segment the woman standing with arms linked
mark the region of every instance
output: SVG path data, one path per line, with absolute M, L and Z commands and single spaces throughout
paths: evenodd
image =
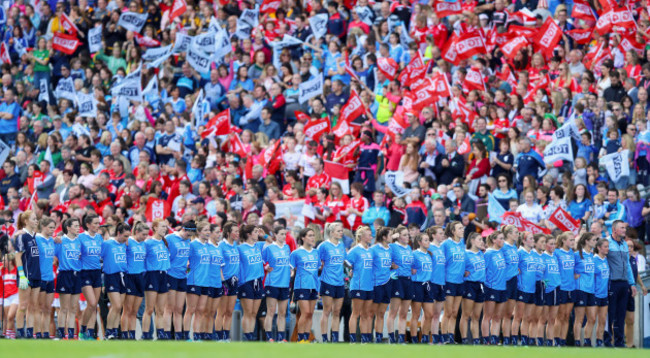
M 170 266 L 167 272 L 167 282 L 168 294 L 163 317 L 164 339 L 171 339 L 171 328 L 173 323 L 175 340 L 189 340 L 190 327 L 183 327 L 183 309 L 186 303 L 187 283 L 187 272 L 189 257 L 191 237 L 196 234 L 196 225 L 194 221 L 188 221 L 182 224 L 182 228 L 178 233 L 174 233 L 166 236 L 165 240 L 169 251 L 169 256 Z
M 243 242 L 237 247 L 239 252 L 240 260 L 240 274 L 239 297 L 243 311 L 242 324 L 242 330 L 244 337 L 247 341 L 255 341 L 254 333 L 255 325 L 255 320 L 263 295 L 263 286 L 264 268 L 260 249 L 255 245 L 264 234 L 264 230 L 253 225 L 244 225 L 241 230 Z
M 59 293 L 60 307 L 58 319 L 58 332 L 59 338 L 70 340 L 74 339 L 76 309 L 81 291 L 81 278 L 79 274 L 82 267 L 81 258 L 81 244 L 78 238 L 80 227 L 80 221 L 76 218 L 71 218 L 63 221 L 62 228 L 63 236 L 55 246 L 55 254 L 59 263 L 59 273 L 57 277 L 57 293 Z M 67 329 L 67 339 L 66 336 L 66 327 Z
M 221 300 L 216 317 L 215 328 L 217 335 L 216 339 L 219 341 L 230 341 L 230 330 L 232 323 L 232 317 L 234 308 L 238 293 L 240 269 L 240 261 L 239 252 L 237 248 L 237 242 L 239 239 L 239 228 L 234 222 L 230 221 L 224 224 L 223 229 L 223 233 L 224 237 L 217 247 L 224 261 L 224 265 L 222 270 L 224 295 Z
M 325 240 L 317 248 L 320 259 L 322 263 L 320 294 L 323 301 L 323 314 L 320 322 L 323 342 L 328 342 L 328 330 L 330 314 L 332 315 L 331 330 L 331 343 L 338 343 L 339 339 L 340 314 L 345 294 L 343 266 L 346 256 L 345 244 L 342 242 L 343 230 L 343 225 L 339 222 L 325 224 Z
M 165 238 L 167 231 L 167 222 L 161 219 L 155 219 L 152 224 L 153 236 L 144 242 L 146 251 L 145 259 L 145 310 L 142 319 L 142 340 L 150 340 L 153 338 L 150 330 L 151 318 L 155 308 L 156 314 L 155 323 L 157 339 L 164 340 L 165 336 L 163 325 L 163 313 L 166 305 L 168 289 L 167 284 L 167 271 L 170 267 L 169 252 L 166 245 Z
M 84 311 L 82 316 L 79 337 L 82 340 L 95 340 L 95 326 L 97 314 L 97 306 L 101 291 L 102 285 L 101 264 L 103 236 L 99 234 L 100 220 L 97 215 L 91 214 L 84 217 L 83 222 L 86 231 L 80 234 L 78 238 L 81 245 L 81 258 L 82 270 L 80 275 L 82 284 L 81 288 L 87 303 L 87 307 Z
M 295 277 L 294 286 L 294 299 L 298 304 L 300 312 L 300 316 L 296 324 L 296 329 L 298 333 L 298 343 L 309 343 L 313 315 L 318 295 L 318 290 L 320 282 L 318 278 L 318 271 L 320 264 L 318 252 L 314 249 L 315 241 L 315 234 L 313 230 L 309 228 L 301 230 L 297 241 L 302 244 L 299 248 L 292 252 L 290 256 L 290 263 Z
M 122 330 L 121 335 L 121 339 L 135 340 L 136 324 L 136 315 L 141 305 L 145 290 L 145 261 L 147 248 L 144 243 L 149 231 L 149 227 L 141 221 L 135 224 L 132 232 L 132 236 L 128 239 L 126 251 L 127 259 L 127 268 L 125 278 L 125 283 L 126 293 L 121 321 Z
M 265 286 L 267 313 L 264 323 L 264 327 L 267 341 L 272 342 L 276 341 L 281 342 L 286 342 L 285 336 L 286 326 L 286 316 L 290 291 L 290 287 L 291 271 L 289 263 L 289 259 L 291 252 L 289 247 L 286 243 L 287 230 L 280 226 L 274 228 L 275 238 L 275 242 L 265 247 L 262 252 L 262 257 L 266 267 L 267 275 L 265 281 Z M 272 329 L 276 308 L 277 310 L 277 334 L 274 340 Z
M 453 344 L 456 342 L 454 337 L 458 312 L 464 292 L 465 256 L 465 250 L 463 237 L 464 231 L 464 226 L 459 221 L 454 221 L 447 226 L 445 234 L 449 238 L 441 244 L 441 249 L 445 255 L 446 267 L 446 279 L 445 290 L 446 298 L 444 308 L 444 316 L 441 330 L 446 344 Z

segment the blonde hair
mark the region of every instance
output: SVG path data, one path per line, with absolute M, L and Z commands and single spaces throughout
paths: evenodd
M 371 232 L 371 229 L 369 227 L 365 226 L 362 226 L 358 228 L 355 235 L 355 241 L 358 245 L 359 244 L 361 239 L 365 233 L 370 232 Z

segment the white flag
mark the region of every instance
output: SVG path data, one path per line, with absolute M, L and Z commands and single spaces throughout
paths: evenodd
M 599 163 L 602 167 L 604 165 L 610 178 L 613 182 L 617 182 L 620 178 L 629 176 L 630 172 L 629 159 L 628 161 L 629 153 L 627 149 L 622 151 L 603 156 L 599 161 Z
M 126 78 L 119 83 L 119 85 L 115 86 L 112 90 L 112 94 L 113 98 L 123 97 L 127 100 L 132 100 L 142 102 L 142 94 L 141 81 L 139 77 L 133 77 L 131 78 Z
M 275 41 L 270 43 L 270 45 L 276 49 L 280 50 L 286 47 L 296 46 L 304 44 L 302 43 L 304 42 L 297 38 L 290 35 L 284 35 L 284 36 L 281 41 Z
M 95 53 L 99 51 L 102 47 L 102 31 L 103 27 L 101 25 L 93 28 L 88 31 L 88 40 L 89 50 L 91 53 Z
M 390 189 L 397 197 L 402 197 L 410 193 L 413 189 L 407 189 L 403 187 L 403 183 L 404 173 L 401 171 L 387 171 L 385 174 L 385 183 Z
M 45 101 L 49 104 L 50 100 L 49 91 L 49 85 L 46 79 L 41 79 L 39 85 L 39 94 L 38 101 Z
M 551 164 L 559 160 L 567 161 L 572 162 L 574 161 L 573 153 L 573 149 L 571 143 L 571 138 L 569 136 L 554 140 L 549 144 L 546 147 L 544 151 L 544 162 L 547 164 Z
M 581 137 L 577 126 L 573 117 L 567 121 L 558 129 L 553 133 L 553 139 L 560 139 L 564 137 L 572 137 L 578 141 L 580 141 Z
M 324 76 L 320 75 L 312 79 L 302 83 L 299 86 L 299 101 L 301 104 L 306 102 L 310 99 L 323 93 L 323 77 Z
M 203 109 L 202 103 L 204 99 L 204 93 L 203 89 L 201 89 L 198 95 L 193 104 L 192 111 L 193 116 L 194 118 L 194 122 L 195 128 L 197 128 L 203 117 L 203 113 L 202 109 Z
M 132 12 L 128 12 L 128 11 L 121 14 L 117 25 L 122 27 L 127 30 L 139 33 L 144 26 L 148 17 L 148 13 L 141 13 L 143 14 Z
M 212 31 L 209 31 L 198 35 L 193 38 L 192 45 L 202 50 L 206 53 L 214 53 L 216 48 L 216 33 Z
M 73 78 L 69 77 L 64 79 L 59 80 L 56 88 L 54 93 L 55 97 L 60 98 L 64 98 L 74 102 L 76 99 L 76 92 L 74 88 Z
M 243 40 L 244 39 L 250 38 L 251 30 L 252 32 L 252 27 L 246 22 L 241 19 L 237 19 L 237 24 L 236 31 L 234 35 L 238 38 Z
M 309 18 L 310 27 L 315 37 L 319 39 L 324 36 L 327 32 L 328 14 L 319 14 Z
M 155 95 L 157 96 L 159 92 L 159 88 L 158 77 L 154 75 L 148 83 L 146 87 L 143 89 L 142 94 L 146 96 L 149 95 Z
M 11 151 L 11 147 L 7 144 L 4 141 L 0 140 L 0 163 L 4 163 Z
M 146 58 L 143 54 L 143 59 L 147 61 L 152 61 L 146 64 L 147 68 L 157 68 L 166 60 L 171 56 L 173 52 L 172 45 L 170 45 L 163 47 L 150 49 L 145 52 Z M 150 51 L 154 50 L 156 51 L 150 53 Z
M 211 59 L 210 55 L 207 54 L 195 46 L 190 46 L 189 50 L 185 53 L 187 54 L 186 58 L 188 62 L 197 72 L 201 73 L 210 72 Z
M 245 9 L 240 16 L 239 20 L 240 19 L 245 22 L 253 28 L 259 25 L 259 11 L 256 9 Z
M 77 103 L 79 110 L 78 115 L 82 117 L 90 117 L 92 118 L 97 117 L 97 100 L 95 99 L 93 94 L 85 94 L 81 92 L 77 92 Z
M 176 35 L 173 49 L 173 53 L 175 53 L 186 52 L 189 48 L 192 42 L 192 36 L 187 35 L 177 31 Z
M 366 23 L 367 25 L 371 26 L 373 25 L 372 18 L 372 10 L 367 6 L 356 6 L 354 9 L 362 22 Z

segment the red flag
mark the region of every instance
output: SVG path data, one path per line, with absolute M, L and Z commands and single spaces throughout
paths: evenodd
M 538 29 L 530 28 L 517 25 L 510 25 L 509 30 L 508 28 L 508 33 L 511 33 L 515 35 L 523 36 L 528 39 L 532 39 L 536 37 L 538 33 Z
M 383 74 L 390 80 L 394 80 L 396 75 L 399 68 L 397 63 L 391 58 L 379 58 L 377 61 L 377 67 L 379 71 Z
M 562 31 L 552 18 L 549 16 L 540 29 L 537 37 L 534 42 L 547 57 L 551 56 L 554 49 L 560 40 L 562 36 Z
M 328 161 L 324 161 L 324 173 L 328 174 L 333 182 L 336 182 L 340 184 L 344 194 L 349 194 L 349 172 L 348 168 L 344 165 L 339 163 Z
M 60 33 L 54 33 L 53 40 L 52 44 L 54 49 L 60 51 L 69 55 L 73 54 L 81 43 L 77 38 L 73 36 Z
M 365 107 L 361 99 L 358 94 L 353 90 L 349 99 L 345 105 L 341 108 L 340 112 L 339 121 L 345 121 L 349 124 L 356 119 L 365 113 Z
M 135 39 L 137 44 L 141 46 L 148 47 L 156 47 L 160 46 L 160 41 L 151 38 L 147 36 L 140 35 L 139 33 L 134 33 Z
M 455 0 L 457 1 L 450 2 L 443 0 L 434 0 L 434 12 L 436 13 L 437 17 L 441 19 L 445 17 L 457 14 L 461 14 L 463 10 L 462 9 L 462 5 L 460 0 Z
M 171 206 L 167 201 L 153 197 L 149 197 L 147 201 L 145 215 L 148 222 L 152 222 L 156 219 L 164 219 L 171 215 Z
M 602 8 L 602 12 L 607 12 L 613 9 L 617 6 L 617 1 L 615 0 L 598 0 L 598 1 Z
M 335 153 L 334 157 L 337 158 L 342 158 L 346 157 L 349 153 L 353 153 L 361 144 L 361 140 L 355 140 L 349 144 L 341 147 L 336 150 Z
M 174 0 L 169 16 L 169 21 L 171 22 L 177 17 L 181 16 L 187 9 L 187 4 L 185 0 Z
M 435 96 L 440 97 L 451 97 L 452 95 L 449 83 L 445 74 L 437 72 L 432 75 L 431 81 L 434 88 L 433 91 Z
M 425 78 L 428 66 L 424 66 L 416 68 L 410 68 L 407 66 L 404 71 L 400 74 L 398 78 L 400 82 L 403 86 L 407 86 L 422 80 Z
M 205 130 L 201 133 L 201 137 L 205 139 L 209 136 L 227 135 L 227 134 L 231 133 L 231 127 L 230 109 L 225 110 L 210 119 L 207 124 Z
M 516 212 L 511 212 L 509 211 L 504 213 L 502 223 L 502 225 L 512 225 L 516 226 L 519 231 L 527 231 L 535 234 L 539 233 L 550 234 L 551 232 L 549 229 L 541 227 L 537 225 L 522 217 L 520 213 Z
M 517 81 L 510 67 L 506 63 L 504 66 L 505 70 L 497 73 L 497 77 L 502 80 L 507 82 L 512 88 L 516 88 L 517 84 Z
M 620 46 L 623 50 L 622 52 L 624 53 L 628 51 L 632 50 L 637 52 L 637 54 L 642 55 L 645 46 L 643 43 L 639 43 L 637 40 L 635 35 L 624 35 L 626 36 L 621 36 Z
M 526 8 L 522 8 L 522 10 L 520 10 L 514 13 L 510 16 L 509 15 L 510 21 L 515 21 L 526 26 L 535 26 L 536 20 L 536 15 Z
M 596 20 L 594 13 L 589 3 L 583 0 L 574 0 L 574 5 L 571 13 L 572 17 L 585 20 L 592 21 Z
M 413 90 L 409 94 L 411 102 L 411 106 L 413 110 L 419 111 L 423 108 L 432 104 L 438 99 L 438 95 L 436 93 L 436 87 L 430 79 L 426 79 L 420 86 Z
M 240 136 L 236 133 L 235 133 L 230 136 L 229 143 L 229 151 L 239 155 L 241 157 L 243 157 L 247 155 L 246 151 L 245 151 L 243 143 L 241 140 Z
M 506 43 L 501 47 L 501 50 L 504 55 L 511 60 L 513 60 L 518 52 L 524 47 L 528 45 L 528 42 L 526 38 L 522 36 L 517 36 L 512 39 Z
M 310 120 L 310 116 L 300 111 L 294 111 L 294 115 L 296 116 L 297 120 L 297 121 L 305 123 Z
M 468 70 L 463 83 L 463 89 L 468 91 L 475 90 L 481 91 L 485 91 L 486 89 L 483 76 L 476 68 L 473 67 Z
M 460 61 L 457 50 L 456 49 L 456 45 L 458 41 L 458 37 L 454 31 L 451 36 L 447 41 L 441 52 L 441 58 L 455 65 L 458 65 Z
M 577 44 L 587 44 L 591 41 L 593 32 L 593 28 L 588 28 L 590 29 L 577 29 L 566 31 L 565 34 L 572 38 Z
M 68 16 L 63 12 L 62 11 L 60 18 L 60 23 L 61 25 L 67 33 L 76 37 L 79 30 L 78 29 L 74 23 L 74 22 L 70 20 Z
M 456 44 L 456 51 L 458 55 L 459 60 L 468 59 L 475 55 L 487 52 L 483 39 L 478 31 L 470 31 L 472 32 L 467 32 L 460 35 Z
M 560 207 L 558 207 L 551 215 L 548 220 L 555 225 L 561 230 L 564 231 L 570 231 L 577 235 L 580 229 L 580 220 L 574 219 L 570 214 Z
M 596 30 L 599 34 L 603 35 L 610 32 L 611 28 L 615 26 L 624 28 L 635 29 L 637 28 L 634 20 L 633 15 L 626 7 L 620 7 L 622 8 L 612 9 L 601 16 L 596 23 Z
M 452 117 L 454 120 L 459 119 L 468 125 L 470 131 L 473 131 L 473 121 L 479 116 L 476 112 L 468 107 L 464 99 L 460 99 L 463 97 L 455 97 L 451 103 L 450 107 L 452 107 Z
M 319 141 L 319 138 L 323 135 L 330 132 L 331 128 L 329 117 L 323 117 L 325 118 L 313 119 L 307 122 L 304 127 L 303 132 L 307 138 L 315 141 Z
M 264 167 L 268 168 L 268 173 L 273 175 L 279 170 L 281 165 L 282 159 L 282 153 L 281 140 L 276 140 L 272 146 L 269 146 L 263 150 L 260 156 L 260 160 L 259 164 Z
M 0 59 L 3 63 L 12 64 L 12 62 L 8 51 L 7 46 L 5 42 L 2 42 L 0 45 Z
M 34 206 L 35 207 L 38 200 L 37 190 L 34 190 L 27 207 L 26 210 L 34 210 Z
M 260 8 L 260 13 L 275 13 L 277 9 L 281 6 L 281 0 L 264 0 Z

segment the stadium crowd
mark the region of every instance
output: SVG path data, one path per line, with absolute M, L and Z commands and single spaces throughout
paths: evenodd
M 1 102 L 0 107 L 0 201 L 2 272 L 3 332 L 7 338 L 135 339 L 136 323 L 141 320 L 142 339 L 210 340 L 229 341 L 234 310 L 242 310 L 241 329 L 246 340 L 310 342 L 313 324 L 320 324 L 323 341 L 384 342 L 441 343 L 579 346 L 631 346 L 635 295 L 648 293 L 638 275 L 646 269 L 645 246 L 650 240 L 649 157 L 650 16 L 647 1 L 583 0 L 374 1 L 268 0 L 258 1 L 126 0 L 9 0 L 0 5 Z M 311 322 L 316 306 L 323 308 L 321 322 Z M 295 329 L 289 333 L 288 317 L 296 315 Z

